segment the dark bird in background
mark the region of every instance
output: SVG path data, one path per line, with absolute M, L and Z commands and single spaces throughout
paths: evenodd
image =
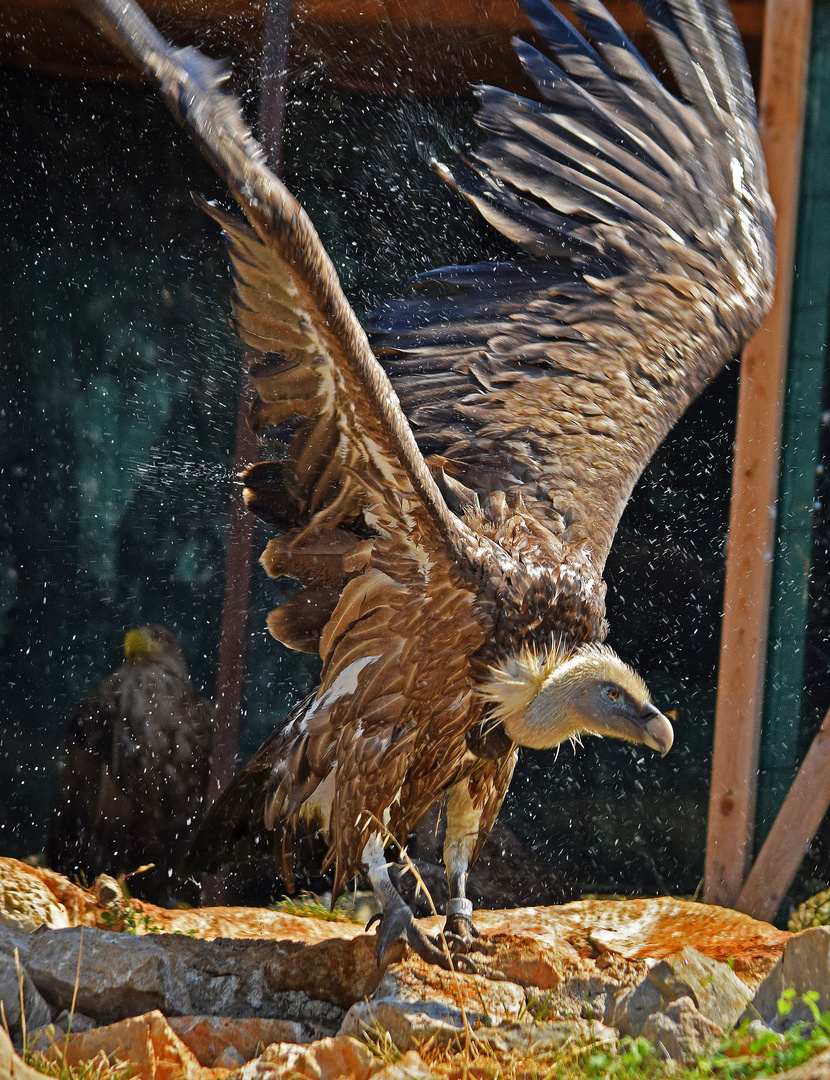
M 153 868 L 129 879 L 130 891 L 145 900 L 168 905 L 179 895 L 173 868 L 180 859 L 199 820 L 208 779 L 214 706 L 194 691 L 180 643 L 173 634 L 161 626 L 147 625 L 129 630 L 124 639 L 125 663 L 88 693 L 67 727 L 65 756 L 60 776 L 58 799 L 49 826 L 45 859 L 51 868 L 91 883 L 100 873 L 129 875 L 150 862 Z
M 246 471 L 249 507 L 280 531 L 261 558 L 270 575 L 295 577 L 305 588 L 268 618 L 272 634 L 292 647 L 319 651 L 323 664 L 320 688 L 295 708 L 212 810 L 199 844 L 228 852 L 248 832 L 271 831 L 283 878 L 291 883 L 294 841 L 315 830 L 324 838 L 336 896 L 357 872 L 366 872 L 382 905 L 377 956 L 401 940 L 443 967 L 465 962 L 476 935 L 465 880 L 507 792 L 519 747 L 545 748 L 588 734 L 618 738 L 668 752 L 674 733 L 641 679 L 608 648 L 602 572 L 617 524 L 638 476 L 676 420 L 756 328 L 770 304 L 773 275 L 771 213 L 752 91 L 739 35 L 723 0 L 646 0 L 646 13 L 681 96 L 665 89 L 599 0 L 570 0 L 584 35 L 544 0 L 522 0 L 545 52 L 517 39 L 515 47 L 539 100 L 481 86 L 478 122 L 485 136 L 474 157 L 435 168 L 516 248 L 511 261 L 436 269 L 379 312 L 371 338 L 361 328 L 309 218 L 265 163 L 234 99 L 222 91 L 225 69 L 193 49 L 173 50 L 130 0 L 84 0 L 87 13 L 141 65 L 241 205 L 247 221 L 202 203 L 227 234 L 235 286 L 233 305 L 239 336 L 257 355 L 251 373 L 258 396 L 249 420 L 275 457 Z M 385 848 L 403 842 L 429 806 L 446 799 L 447 926 L 454 957 L 425 935 L 389 878 Z

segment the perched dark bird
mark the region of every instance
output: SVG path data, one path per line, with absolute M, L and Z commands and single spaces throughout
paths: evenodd
M 252 426 L 278 457 L 247 470 L 249 507 L 280 530 L 261 560 L 271 575 L 296 577 L 305 589 L 269 617 L 271 633 L 294 648 L 320 651 L 322 685 L 290 714 L 215 807 L 204 832 L 230 850 L 246 830 L 272 829 L 286 880 L 291 881 L 294 838 L 315 829 L 324 837 L 336 895 L 358 870 L 367 873 L 382 906 L 377 955 L 401 940 L 444 967 L 454 962 L 417 924 L 389 878 L 385 850 L 392 839 L 401 844 L 435 799 L 446 798 L 447 930 L 460 953 L 475 937 L 465 878 L 505 798 L 519 747 L 543 748 L 591 733 L 668 751 L 672 726 L 651 702 L 644 682 L 607 647 L 602 571 L 618 521 L 641 470 L 678 417 L 755 329 L 770 304 L 773 273 L 771 214 L 752 92 L 739 35 L 723 0 L 646 0 L 646 12 L 681 96 L 662 86 L 599 0 L 570 0 L 587 38 L 544 0 L 522 0 L 545 51 L 514 42 L 539 100 L 481 87 L 478 121 L 486 136 L 473 158 L 435 167 L 517 250 L 511 262 L 442 268 L 415 281 L 408 298 L 387 305 L 368 339 L 306 214 L 265 164 L 234 99 L 220 91 L 225 71 L 194 49 L 171 49 L 130 0 L 84 0 L 89 14 L 141 64 L 240 204 L 249 222 L 202 203 L 227 234 L 235 281 L 234 312 L 240 338 L 255 351 Z
M 58 799 L 49 826 L 46 851 L 47 865 L 63 873 L 90 882 L 101 873 L 128 875 L 151 862 L 154 868 L 130 879 L 130 890 L 144 899 L 164 904 L 176 899 L 174 869 L 200 817 L 208 777 L 214 707 L 194 691 L 180 643 L 172 633 L 159 626 L 147 625 L 129 630 L 124 639 L 125 663 L 88 693 L 68 726 Z

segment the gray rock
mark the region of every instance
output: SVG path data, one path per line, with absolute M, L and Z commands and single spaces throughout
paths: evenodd
M 310 997 L 302 991 L 272 991 L 272 1006 L 275 1012 L 263 1013 L 259 1015 L 292 1020 L 313 1025 L 320 1029 L 321 1037 L 336 1034 L 346 1015 L 345 1009 L 331 1003 Z
M 72 1013 L 67 1009 L 65 1009 L 55 1017 L 54 1024 L 61 1027 L 64 1031 L 77 1033 L 89 1031 L 99 1026 L 96 1021 L 76 1010 Z
M 204 1014 L 240 1017 L 283 1018 L 320 1023 L 334 1031 L 346 1012 L 325 1002 L 315 1002 L 300 991 L 275 993 L 263 974 L 267 963 L 280 953 L 280 944 L 261 940 L 202 940 L 176 934 L 138 936 L 86 928 L 83 932 L 80 973 L 75 1008 L 99 1023 L 109 1023 L 157 1009 L 169 1017 Z M 75 991 L 81 928 L 54 931 L 40 930 L 29 937 L 26 968 L 42 996 L 57 1009 L 70 1009 Z
M 538 1019 L 543 1018 L 599 1020 L 609 1023 L 615 1002 L 626 989 L 632 990 L 643 981 L 648 969 L 646 961 L 615 957 L 602 958 L 599 963 L 590 959 L 578 959 L 566 967 L 562 982 L 543 992 L 526 986 L 528 1011 Z
M 665 1056 L 685 1065 L 691 1065 L 698 1057 L 714 1047 L 724 1036 L 723 1030 L 700 1012 L 691 997 L 680 997 L 667 1005 L 663 1011 L 649 1016 L 641 1031 L 642 1036 L 650 1042 Z
M 8 1030 L 14 1040 L 21 1034 L 23 1017 L 30 1032 L 50 1024 L 53 1016 L 53 1011 L 39 992 L 23 964 L 16 965 L 14 957 L 0 952 L 0 1001 Z M 23 1013 L 21 1013 L 21 978 L 23 995 Z
M 116 932 L 75 928 L 55 931 L 41 930 L 33 935 L 26 967 L 41 993 L 60 1009 L 71 1009 L 73 1000 L 80 1011 L 106 1023 L 158 1009 L 176 1015 L 213 1011 L 192 1007 L 184 974 L 155 940 Z
M 691 947 L 686 947 L 648 970 L 647 980 L 660 991 L 664 1001 L 671 1002 L 687 996 L 692 999 L 699 1012 L 725 1031 L 730 1030 L 745 1010 L 752 996 L 748 989 L 727 965 L 707 957 Z
M 60 1025 L 53 1023 L 30 1032 L 27 1028 L 27 1045 L 30 1050 L 36 1051 L 45 1054 L 49 1052 L 54 1043 L 58 1041 L 65 1036 L 66 1032 Z
M 817 1006 L 821 1012 L 830 1010 L 830 927 L 817 927 L 808 929 L 792 937 L 788 942 L 781 957 L 759 987 L 745 1015 L 752 1018 L 759 1018 L 776 1030 L 783 1030 L 797 1021 L 812 1019 L 812 1014 L 800 998 L 811 990 L 818 994 Z M 793 1007 L 785 1016 L 779 1016 L 778 1003 L 786 989 L 794 991 Z
M 632 990 L 626 990 L 617 995 L 606 1015 L 606 1020 L 624 1034 L 647 1037 L 645 1027 L 652 1017 L 664 1013 L 671 1003 L 686 998 L 690 999 L 696 1011 L 722 1031 L 730 1030 L 745 1011 L 751 996 L 749 991 L 726 965 L 706 957 L 689 946 L 650 968 L 642 982 Z
M 615 1030 L 598 1022 L 580 1019 L 537 1022 L 529 1024 L 516 1022 L 503 1024 L 493 1028 L 483 1028 L 476 1032 L 476 1042 L 499 1055 L 524 1055 L 531 1054 L 540 1059 L 550 1055 L 557 1055 L 566 1043 L 581 1045 L 592 1043 L 610 1048 L 618 1045 L 618 1038 Z
M 650 1016 L 661 1011 L 665 1004 L 661 992 L 646 977 L 637 987 L 625 989 L 615 998 L 606 1014 L 606 1022 L 617 1029 L 622 1035 L 639 1036 L 645 1023 Z
M 0 954 L 12 957 L 17 949 L 20 961 L 25 965 L 33 935 L 29 932 L 14 924 L 8 923 L 0 923 Z
M 472 1028 L 489 1027 L 517 1019 L 525 1012 L 525 992 L 516 984 L 508 982 L 491 982 L 480 976 L 466 975 L 455 980 L 448 978 L 445 983 L 436 982 L 436 973 L 394 964 L 387 971 L 372 997 L 351 1007 L 343 1020 L 339 1034 L 358 1036 L 380 1029 L 386 1031 L 399 1049 L 406 1050 L 420 1045 L 429 1039 L 450 1040 L 464 1029 L 464 1015 Z
M 233 1070 L 240 1068 L 246 1064 L 246 1060 L 241 1053 L 232 1046 L 228 1046 L 218 1055 L 213 1064 L 212 1068 L 221 1068 Z

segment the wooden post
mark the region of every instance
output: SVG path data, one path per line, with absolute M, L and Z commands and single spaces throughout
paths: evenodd
M 767 639 L 781 425 L 790 321 L 790 310 L 811 19 L 811 0 L 766 0 L 760 100 L 761 135 L 768 167 L 771 193 L 777 211 L 776 234 L 778 265 L 773 310 L 743 352 L 741 371 L 728 548 L 704 887 L 705 901 L 733 907 L 741 890 L 752 849 Z
M 830 804 L 830 710 L 815 737 L 735 905 L 740 910 L 758 919 L 769 920 L 774 917 Z
M 245 669 L 247 630 L 253 551 L 253 517 L 244 507 L 241 490 L 237 483 L 233 489 L 226 559 L 226 569 L 216 696 L 217 709 L 206 806 L 210 806 L 233 776 L 238 746 L 238 737 Z M 260 105 L 260 138 L 271 168 L 279 173 L 282 157 L 282 145 L 291 9 L 291 0 L 267 0 L 264 18 Z M 243 351 L 243 367 L 237 417 L 234 469 L 235 473 L 259 458 L 258 445 L 247 424 L 248 401 L 247 380 L 250 352 Z

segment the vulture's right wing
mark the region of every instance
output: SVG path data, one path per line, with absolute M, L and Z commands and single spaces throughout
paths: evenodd
M 237 100 L 223 90 L 226 68 L 193 48 L 175 49 L 167 43 L 133 0 L 82 0 L 82 9 L 154 82 L 176 119 L 187 130 L 245 212 L 248 224 L 200 199 L 200 204 L 223 228 L 228 238 L 235 283 L 234 314 L 239 337 L 258 354 L 251 369 L 258 396 L 250 421 L 257 435 L 288 447 L 282 461 L 260 463 L 248 472 L 248 499 L 267 519 L 282 502 L 290 507 L 289 521 L 278 521 L 283 528 L 304 527 L 306 536 L 293 535 L 273 561 L 303 559 L 305 537 L 314 545 L 321 531 L 336 532 L 342 521 L 351 524 L 363 513 L 379 531 L 394 534 L 405 545 L 412 536 L 427 547 L 444 545 L 459 563 L 476 554 L 479 544 L 474 534 L 450 511 L 416 443 L 395 394 L 341 288 L 337 274 L 307 214 L 265 163 L 263 152 L 246 125 Z M 335 539 L 333 550 L 311 552 L 311 559 L 343 556 Z

